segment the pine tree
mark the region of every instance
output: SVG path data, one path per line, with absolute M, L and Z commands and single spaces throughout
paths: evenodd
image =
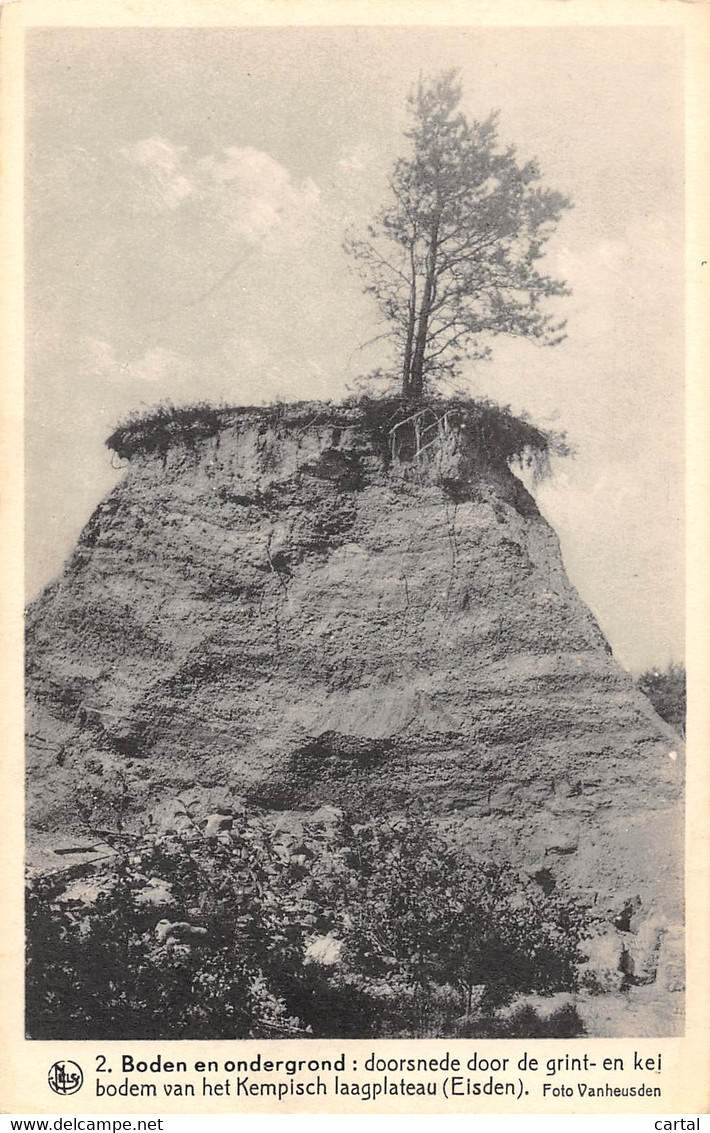
M 551 346 L 562 340 L 564 325 L 541 310 L 541 300 L 569 293 L 565 282 L 540 273 L 536 266 L 559 219 L 571 203 L 563 194 L 539 186 L 540 173 L 536 161 L 519 164 L 514 147 L 499 149 L 496 113 L 482 121 L 468 121 L 459 108 L 462 91 L 454 71 L 428 82 L 420 80 L 408 99 L 410 155 L 396 161 L 390 180 L 392 200 L 380 210 L 365 239 L 350 238 L 347 243 L 388 327 L 378 338 L 390 338 L 396 346 L 403 397 L 416 401 L 439 380 L 458 376 L 463 361 L 489 357 L 489 337 L 504 334 L 526 337 Z

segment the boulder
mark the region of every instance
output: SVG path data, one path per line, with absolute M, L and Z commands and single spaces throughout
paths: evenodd
M 652 983 L 656 978 L 662 940 L 668 929 L 668 924 L 665 917 L 649 917 L 640 924 L 636 933 L 631 939 L 628 954 L 628 963 L 627 968 L 629 976 L 634 983 L 641 984 Z
M 164 879 L 152 877 L 143 888 L 137 892 L 134 899 L 136 906 L 142 909 L 159 911 L 177 908 L 177 902 L 172 891 L 172 884 Z
M 165 918 L 159 921 L 155 928 L 155 935 L 158 942 L 167 946 L 178 945 L 190 945 L 201 942 L 207 935 L 207 931 L 204 927 L 193 925 L 187 922 L 171 922 Z
M 203 831 L 205 838 L 210 839 L 218 839 L 221 834 L 229 833 L 233 825 L 233 817 L 231 814 L 215 813 L 207 817 Z
M 648 915 L 647 911 L 642 914 L 642 903 L 641 896 L 635 892 L 621 892 L 615 891 L 600 894 L 597 903 L 597 912 L 612 924 L 618 930 L 625 933 L 638 931 L 639 926 Z
M 308 944 L 305 951 L 305 962 L 326 967 L 334 966 L 340 962 L 344 949 L 344 944 L 330 933 L 313 938 Z
M 620 991 L 626 983 L 626 962 L 627 948 L 621 934 L 612 928 L 601 931 L 583 942 L 580 949 L 587 959 L 579 968 L 580 981 L 583 986 L 596 993 L 611 993 Z
M 91 906 L 96 902 L 101 894 L 106 892 L 110 885 L 106 878 L 96 877 L 77 878 L 69 882 L 57 899 L 58 904 L 73 904 L 86 907 Z
M 678 992 L 684 990 L 685 984 L 685 960 L 684 931 L 681 925 L 673 925 L 668 927 L 661 942 L 656 978 L 658 983 L 664 989 L 671 992 Z

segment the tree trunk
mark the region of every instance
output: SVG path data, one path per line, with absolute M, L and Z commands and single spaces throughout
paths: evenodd
M 404 398 L 408 398 L 411 394 L 412 366 L 412 355 L 416 315 L 414 309 L 410 316 L 405 344 L 402 375 L 402 394 Z
M 414 242 L 410 247 L 411 277 L 409 308 L 409 318 L 407 327 L 403 360 L 402 377 L 402 395 L 405 399 L 410 397 L 411 377 L 412 357 L 416 320 L 416 286 L 417 282 L 414 255 Z
M 424 365 L 428 334 L 428 326 L 434 295 L 438 246 L 438 236 L 440 217 L 438 211 L 434 215 L 431 234 L 431 240 L 427 260 L 426 275 L 419 316 L 408 386 L 408 396 L 416 400 L 422 397 L 424 389 Z

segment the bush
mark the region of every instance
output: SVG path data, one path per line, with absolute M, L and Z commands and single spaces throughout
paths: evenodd
M 106 444 L 120 459 L 129 459 L 137 453 L 156 452 L 164 454 L 177 443 L 192 445 L 216 434 L 227 424 L 225 409 L 206 402 L 183 406 L 175 406 L 169 401 L 147 411 L 131 413 L 125 420 L 121 422 L 107 439 Z
M 684 666 L 671 663 L 664 671 L 654 668 L 643 673 L 637 680 L 638 687 L 651 702 L 657 713 L 667 722 L 678 731 L 681 736 L 685 736 L 686 706 L 686 672 Z
M 284 829 L 264 815 L 238 815 L 229 831 L 209 838 L 188 810 L 189 828 L 182 834 L 116 835 L 117 854 L 112 869 L 92 879 L 94 894 L 70 901 L 49 878 L 29 884 L 27 904 L 27 1031 L 32 1038 L 132 1038 L 358 1037 L 458 1034 L 463 1018 L 494 1035 L 495 1010 L 519 992 L 544 993 L 573 988 L 584 916 L 573 900 L 544 892 L 504 864 L 477 864 L 441 840 L 430 820 L 374 820 L 357 826 L 333 810 L 326 819 Z M 169 901 L 163 910 L 145 898 L 159 890 Z
M 479 1024 L 478 1028 L 467 1032 L 464 1037 L 527 1038 L 575 1038 L 584 1033 L 584 1024 L 574 1005 L 561 1006 L 544 1017 L 532 1005 L 522 1005 L 514 1011 L 492 1021 L 492 1026 L 485 1033 L 481 1033 Z

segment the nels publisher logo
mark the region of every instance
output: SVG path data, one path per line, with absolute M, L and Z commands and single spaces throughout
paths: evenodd
M 52 1065 L 48 1073 L 48 1082 L 51 1089 L 57 1094 L 66 1096 L 78 1093 L 83 1083 L 83 1073 L 81 1067 L 76 1063 L 70 1060 L 59 1060 Z

